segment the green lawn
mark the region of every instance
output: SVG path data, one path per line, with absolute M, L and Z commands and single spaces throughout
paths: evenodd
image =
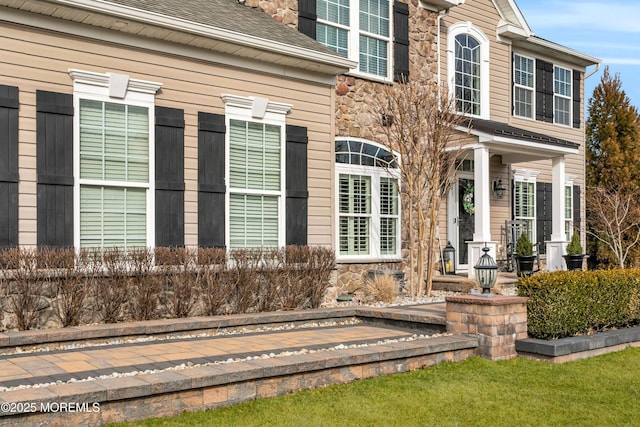
M 275 398 L 263 399 L 225 408 L 133 424 L 118 424 L 118 426 L 370 426 L 602 426 L 640 426 L 640 347 L 620 352 L 584 360 L 558 365 L 521 359 L 495 362 L 479 358 L 472 358 L 460 363 L 445 363 L 423 370 L 391 376 L 364 380 L 349 384 L 299 392 Z

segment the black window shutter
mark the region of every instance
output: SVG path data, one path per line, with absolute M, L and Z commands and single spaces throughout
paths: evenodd
M 580 199 L 581 193 L 581 189 L 579 185 L 574 185 L 572 189 L 573 195 L 573 231 L 579 231 L 581 224 L 581 203 Z
M 536 66 L 536 72 L 535 76 L 536 82 L 536 97 L 535 101 L 536 113 L 536 120 L 540 121 L 544 121 L 545 117 L 544 111 L 546 106 L 544 105 L 545 99 L 545 62 L 536 58 L 535 68 Z
M 184 110 L 162 107 L 155 107 L 155 244 L 159 247 L 184 247 Z
M 580 128 L 581 124 L 581 87 L 581 79 L 582 73 L 578 71 L 574 70 L 573 71 L 573 126 L 575 128 Z
M 225 194 L 226 190 L 225 181 L 225 116 L 221 115 L 199 112 L 198 117 L 198 241 L 199 247 L 225 247 Z
M 36 90 L 36 139 L 37 171 L 37 246 L 60 247 L 73 247 L 73 187 L 74 183 L 73 170 L 73 116 L 74 112 L 73 95 Z
M 287 125 L 286 132 L 286 245 L 307 245 L 308 225 L 308 199 L 307 176 L 307 146 L 308 140 L 306 127 Z
M 511 72 L 511 103 L 512 115 L 515 115 L 515 69 L 516 65 L 515 60 L 515 55 L 516 54 L 512 53 Z
M 18 246 L 18 183 L 19 179 L 18 172 L 18 124 L 19 92 L 17 87 L 0 85 L 0 249 Z
M 539 249 L 541 254 L 546 253 L 546 245 L 543 243 L 551 239 L 552 225 L 552 183 L 536 182 L 536 240 L 539 244 Z
M 394 1 L 394 80 L 400 82 L 405 82 L 409 76 L 409 31 L 408 27 L 409 15 L 409 9 L 408 4 L 398 1 Z
M 316 40 L 316 23 L 317 19 L 316 8 L 316 0 L 299 0 L 298 5 L 298 31 Z
M 554 68 L 553 64 L 539 59 L 536 59 L 536 120 L 538 120 L 553 123 L 554 117 Z

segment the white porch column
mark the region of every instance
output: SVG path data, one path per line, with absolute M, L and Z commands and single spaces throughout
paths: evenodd
M 490 228 L 490 199 L 491 195 L 489 163 L 489 149 L 484 146 L 480 146 L 474 149 L 474 204 L 475 208 L 474 217 L 474 228 L 473 241 L 468 243 L 468 277 L 475 277 L 474 267 L 482 254 L 482 249 L 486 244 L 490 249 L 489 253 L 495 260 L 496 256 L 496 243 L 491 241 Z
M 566 245 L 565 224 L 565 160 L 563 155 L 552 160 L 552 227 L 551 240 L 546 242 L 547 258 L 546 270 L 552 271 L 565 269 L 562 256 L 565 252 Z

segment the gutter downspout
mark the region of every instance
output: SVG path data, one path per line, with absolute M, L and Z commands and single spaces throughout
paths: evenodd
M 585 81 L 587 79 L 599 71 L 601 66 L 601 63 L 596 63 L 596 65 L 595 69 L 590 72 L 584 76 Z
M 437 65 L 438 69 L 437 73 L 438 89 L 438 99 L 441 99 L 441 39 L 441 20 L 449 15 L 449 9 L 447 9 L 438 12 L 437 23 Z

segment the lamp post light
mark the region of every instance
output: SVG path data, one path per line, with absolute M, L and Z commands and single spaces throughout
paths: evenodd
M 498 267 L 495 261 L 488 253 L 490 249 L 486 245 L 482 250 L 484 253 L 479 259 L 477 263 L 474 267 L 476 280 L 482 289 L 482 296 L 491 296 L 491 289 L 495 284 L 497 279 Z

